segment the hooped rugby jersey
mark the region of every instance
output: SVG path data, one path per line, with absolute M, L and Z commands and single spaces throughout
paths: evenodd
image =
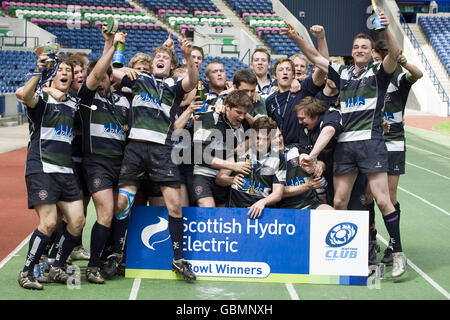
M 230 205 L 232 207 L 248 207 L 259 200 L 269 196 L 273 189 L 273 184 L 285 184 L 286 180 L 286 165 L 284 155 L 280 152 L 272 150 L 263 155 L 257 155 L 255 151 L 250 149 L 240 157 L 237 161 L 244 161 L 247 154 L 249 155 L 252 171 L 250 184 L 248 189 L 244 191 L 238 186 L 234 184 L 231 186 Z
M 284 154 L 286 162 L 286 187 L 293 186 L 297 186 L 302 185 L 308 182 L 311 177 L 300 165 L 300 161 L 299 158 L 300 154 L 298 145 L 293 145 L 290 147 L 285 149 L 285 153 Z M 285 207 L 300 209 L 305 209 L 309 206 L 317 202 L 317 196 L 315 190 L 308 190 L 303 193 L 292 197 L 284 198 L 278 203 L 278 207 L 283 208 L 287 208 Z
M 95 91 L 89 89 L 85 81 L 79 91 L 78 96 L 80 99 L 80 103 L 89 106 L 94 105 L 98 108 L 94 111 L 86 107 L 80 106 L 83 124 L 83 154 L 101 156 L 108 158 L 119 158 L 123 156 L 124 151 L 127 139 L 127 132 L 131 125 L 130 112 L 131 107 L 127 98 L 123 95 L 117 92 L 110 93 L 108 97 L 102 97 Z
M 175 78 L 168 78 L 160 79 L 146 72 L 142 72 L 134 81 L 125 76 L 124 77 L 121 84 L 132 89 L 134 95 L 132 105 L 133 124 L 129 135 L 129 139 L 136 140 L 142 140 L 165 145 L 173 146 L 174 142 L 171 139 L 176 113 L 185 93 L 182 86 L 182 80 Z
M 218 170 L 211 167 L 208 160 L 212 160 L 213 156 L 224 160 L 234 157 L 234 150 L 238 145 L 242 145 L 245 140 L 245 129 L 242 123 L 237 127 L 233 127 L 229 122 L 224 114 L 217 114 L 214 110 L 201 115 L 194 123 L 193 126 L 194 133 L 193 138 L 194 164 L 194 174 L 212 177 L 216 177 Z M 211 156 L 211 159 L 206 158 L 206 156 Z
M 31 108 L 27 107 L 27 113 L 30 123 L 30 139 L 29 143 L 26 163 L 25 176 L 36 173 L 54 173 L 73 174 L 72 155 L 72 148 L 73 130 L 75 114 L 78 108 L 77 104 L 77 100 L 69 95 L 67 100 L 62 102 L 58 102 L 50 95 L 44 93 L 39 96 L 39 100 L 35 108 Z
M 345 142 L 375 139 L 383 139 L 383 130 L 381 126 L 381 111 L 384 105 L 384 98 L 392 75 L 386 74 L 383 67 L 382 63 L 370 63 L 356 72 L 354 65 L 350 66 L 344 66 L 330 61 L 328 74 L 329 78 L 335 82 L 340 91 L 339 95 L 343 126 L 343 130 L 338 138 L 338 142 Z
M 385 105 L 383 111 L 383 119 L 391 125 L 388 133 L 384 135 L 386 146 L 389 151 L 405 151 L 405 143 L 404 126 L 403 121 L 405 108 L 408 96 L 413 83 L 407 78 L 407 72 L 404 72 L 399 65 L 389 85 L 385 99 Z

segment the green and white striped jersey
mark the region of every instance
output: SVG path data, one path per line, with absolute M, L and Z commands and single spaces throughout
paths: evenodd
M 373 139 L 383 139 L 383 130 L 381 126 L 381 111 L 384 105 L 384 98 L 392 75 L 386 74 L 381 63 L 370 63 L 355 73 L 355 66 L 344 66 L 330 61 L 328 77 L 335 82 L 340 91 L 339 100 L 343 126 L 343 130 L 338 138 L 338 142 L 345 142 L 366 140 Z
M 133 81 L 126 76 L 122 79 L 122 85 L 128 87 L 132 88 L 134 96 L 132 102 L 133 123 L 129 135 L 129 139 L 136 140 L 142 140 L 172 146 L 171 136 L 173 131 L 173 125 L 178 108 L 183 98 L 185 93 L 182 87 L 182 80 L 175 78 L 167 78 L 161 79 L 145 72 L 143 72 Z
M 405 151 L 405 143 L 404 126 L 403 122 L 406 103 L 413 82 L 410 81 L 407 76 L 407 72 L 403 72 L 402 68 L 398 66 L 389 85 L 385 99 L 385 105 L 383 111 L 383 119 L 390 124 L 390 129 L 388 133 L 384 135 L 386 146 L 389 151 Z
M 72 150 L 73 128 L 75 113 L 78 109 L 77 102 L 73 97 L 68 96 L 67 101 L 59 102 L 49 95 L 44 92 L 39 98 L 39 100 L 35 108 L 27 108 L 27 114 L 30 121 L 30 140 L 27 157 L 25 173 L 26 176 L 35 173 L 56 173 L 73 174 L 72 163 Z

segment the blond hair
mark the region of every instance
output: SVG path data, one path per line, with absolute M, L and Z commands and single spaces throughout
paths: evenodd
M 149 64 L 151 70 L 152 59 L 149 55 L 141 52 L 139 52 L 135 54 L 129 62 L 129 66 L 130 68 L 134 68 L 134 65 L 138 63 L 144 63 Z

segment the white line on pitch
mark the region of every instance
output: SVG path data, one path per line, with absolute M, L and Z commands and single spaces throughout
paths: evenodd
M 416 198 L 440 211 L 449 216 L 450 216 L 450 213 L 446 211 L 447 210 L 441 208 L 437 206 L 425 199 L 409 191 L 402 188 L 403 187 L 398 186 L 398 189 Z
M 292 284 L 290 283 L 286 283 L 285 285 L 291 297 L 291 300 L 300 300 L 300 299 Z
M 435 175 L 439 176 L 448 180 L 450 180 L 450 177 L 448 177 L 444 175 L 440 174 L 436 172 L 420 166 L 415 164 L 409 163 L 411 162 L 406 161 L 406 164 L 413 166 L 422 170 L 426 171 Z
M 135 278 L 137 279 L 134 279 L 133 285 L 130 293 L 129 300 L 136 300 L 139 289 L 140 288 L 141 280 L 140 278 Z
M 409 259 L 407 259 L 407 264 L 421 276 L 429 283 L 438 291 L 442 294 L 448 299 L 450 300 L 450 293 L 448 292 L 432 279 Z M 388 245 L 388 241 L 383 238 L 380 234 L 377 234 L 377 238 L 381 240 L 386 246 Z
M 407 148 L 410 148 L 425 152 L 431 154 L 444 158 L 450 160 L 450 157 L 444 156 L 440 154 L 429 151 L 412 145 L 407 144 Z
M 0 262 L 0 269 L 14 256 L 16 255 L 18 251 L 20 251 L 25 244 L 28 243 L 31 237 L 32 233 L 30 233 L 12 252 L 5 258 Z

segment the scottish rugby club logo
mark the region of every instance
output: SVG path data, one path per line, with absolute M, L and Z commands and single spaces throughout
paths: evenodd
M 143 244 L 148 248 L 152 250 L 156 250 L 154 246 L 158 243 L 164 242 L 170 238 L 170 234 L 168 232 L 168 220 L 163 218 L 159 217 L 159 223 L 149 225 L 142 230 L 141 235 L 141 239 Z
M 351 242 L 355 238 L 358 229 L 356 225 L 352 223 L 348 222 L 344 222 L 336 225 L 330 229 L 326 237 L 326 244 L 331 247 L 341 247 Z

